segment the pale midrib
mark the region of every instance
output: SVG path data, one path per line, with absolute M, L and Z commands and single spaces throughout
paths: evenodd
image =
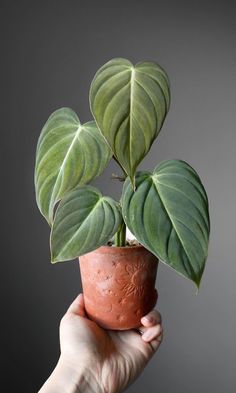
M 172 219 L 168 209 L 161 196 L 161 194 L 160 190 L 158 186 L 158 182 L 159 183 L 157 179 L 153 179 L 153 182 L 156 188 L 161 201 L 166 211 L 171 222 L 173 227 L 177 234 L 181 244 L 190 262 L 191 260 L 191 259 L 189 255 L 186 250 L 184 242 L 179 233 Z M 189 263 L 190 267 L 190 271 L 191 269 L 194 273 L 195 275 L 195 272 L 190 264 Z
M 192 202 L 192 203 L 196 209 L 200 214 L 203 220 L 206 227 L 206 230 L 209 230 L 208 224 L 206 220 L 205 216 L 202 212 L 198 207 L 197 205 L 193 203 L 192 199 L 185 193 L 178 188 L 173 186 L 166 183 L 161 182 L 158 180 L 157 180 L 159 184 L 160 184 L 166 187 L 173 189 L 182 194 L 187 198 L 185 199 L 187 199 Z M 159 174 L 158 177 L 160 176 Z M 206 240 L 207 242 L 207 239 Z
M 191 184 L 195 189 L 201 196 L 204 200 L 205 201 L 207 202 L 207 200 L 203 187 L 201 186 L 200 185 L 199 181 L 196 180 L 197 186 L 192 180 L 192 179 L 180 173 L 170 172 L 168 173 L 158 173 L 158 177 L 169 176 L 171 176 L 170 175 L 184 178 L 187 182 L 191 183 Z M 195 176 L 196 176 L 196 172 L 195 174 L 192 170 L 191 173 L 192 174 Z M 155 172 L 157 172 L 156 169 Z
M 130 172 L 132 168 L 131 160 L 132 156 L 132 141 L 131 143 L 132 137 L 132 129 L 133 129 L 132 125 L 132 121 L 133 103 L 133 94 L 135 78 L 135 70 L 133 67 L 131 70 L 130 88 L 130 130 L 129 147 L 129 160 Z
M 99 199 L 91 210 L 88 215 L 79 227 L 75 232 L 73 235 L 64 246 L 61 251 L 57 257 L 62 256 L 65 249 L 68 248 L 69 244 L 71 244 L 71 243 L 77 235 L 80 230 L 81 230 L 89 219 L 89 218 L 94 211 L 98 206 L 104 199 L 104 197 L 100 197 Z
M 55 202 L 55 197 L 54 193 L 58 182 L 61 174 L 64 169 L 67 159 L 72 149 L 74 144 L 77 139 L 79 134 L 83 127 L 80 125 L 79 124 L 77 131 L 76 131 L 73 139 L 71 144 L 63 160 L 62 164 L 58 173 L 57 178 L 55 182 L 52 190 L 50 202 L 49 207 L 49 213 L 51 212 L 51 208 L 52 209 Z

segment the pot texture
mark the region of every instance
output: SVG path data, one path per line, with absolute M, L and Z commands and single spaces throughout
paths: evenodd
M 79 258 L 82 284 L 86 311 L 90 319 L 94 320 L 101 326 L 108 329 L 123 330 L 140 327 L 140 318 L 145 315 L 155 306 L 157 299 L 157 292 L 155 288 L 155 282 L 158 263 L 158 259 L 151 253 L 142 246 L 122 247 L 116 247 L 102 246 L 96 250 L 84 255 Z

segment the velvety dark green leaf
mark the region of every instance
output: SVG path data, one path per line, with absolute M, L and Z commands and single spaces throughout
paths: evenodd
M 157 136 L 161 128 L 169 107 L 170 99 L 169 81 L 166 73 L 158 64 L 150 62 L 140 62 L 134 66 L 128 60 L 118 58 L 110 61 L 98 70 L 92 82 L 90 92 L 90 100 L 91 110 L 101 131 L 111 147 L 114 155 L 121 166 L 130 177 L 132 182 L 134 182 L 134 176 L 137 166 L 148 152 L 154 140 Z
M 56 262 L 70 260 L 89 252 L 108 242 L 117 231 L 121 223 L 121 217 L 120 205 L 110 197 L 102 196 L 99 190 L 91 186 L 79 186 L 67 193 L 65 197 L 60 202 L 56 212 L 51 232 L 51 258 L 52 262 Z
M 43 128 L 39 138 L 37 146 L 35 172 L 35 180 L 36 198 L 38 206 L 41 212 L 50 224 L 52 223 L 54 206 L 67 192 L 79 184 L 83 185 L 88 183 L 93 179 L 101 174 L 107 165 L 112 155 L 111 150 L 98 129 L 95 122 L 92 121 L 82 125 L 74 111 L 68 108 L 62 108 L 57 110 L 51 115 Z
M 181 274 L 191 279 L 199 286 L 207 255 L 210 227 L 207 196 L 200 179 L 195 170 L 185 162 L 178 160 L 169 160 L 163 162 L 155 168 L 154 173 L 144 172 L 138 173 L 136 177 L 136 192 L 133 191 L 130 181 L 127 179 L 124 185 L 122 197 L 122 208 L 124 219 L 129 229 L 143 245 L 164 262 Z

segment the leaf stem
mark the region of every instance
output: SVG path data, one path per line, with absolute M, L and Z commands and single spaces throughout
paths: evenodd
M 115 246 L 120 247 L 125 247 L 126 245 L 126 225 L 122 217 L 122 222 L 114 238 Z M 121 166 L 121 168 L 123 172 L 123 177 L 118 176 L 113 174 L 113 178 L 119 179 L 119 180 L 123 182 L 126 180 L 127 176 L 127 175 L 124 169 Z M 118 163 L 119 165 L 119 163 L 115 157 L 113 157 Z
M 120 247 L 125 247 L 126 245 L 126 225 L 124 221 L 124 219 L 119 228 L 119 229 L 115 235 L 115 246 Z
M 112 180 L 116 179 L 114 180 L 119 180 L 120 182 L 124 182 L 126 178 L 125 176 L 123 177 L 120 176 L 113 173 L 112 172 L 111 178 Z

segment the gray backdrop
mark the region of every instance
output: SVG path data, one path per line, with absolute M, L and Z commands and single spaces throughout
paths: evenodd
M 163 159 L 178 158 L 186 160 L 198 171 L 209 195 L 212 227 L 208 261 L 199 294 L 196 296 L 194 285 L 163 265 L 159 267 L 157 286 L 159 293 L 158 307 L 163 315 L 165 337 L 161 348 L 140 378 L 129 388 L 128 392 L 203 393 L 234 392 L 236 384 L 235 360 L 236 356 L 236 321 L 235 206 L 236 180 L 235 89 L 236 76 L 235 29 L 235 10 L 231 2 L 133 1 L 1 1 L 1 74 L 2 78 L 1 131 L 2 164 L 1 211 L 2 224 L 1 317 L 1 352 L 8 391 L 36 392 L 53 369 L 59 355 L 58 324 L 67 307 L 81 289 L 78 262 L 50 265 L 49 242 L 49 228 L 37 209 L 35 201 L 33 179 L 35 149 L 40 130 L 50 113 L 61 106 L 68 106 L 77 111 L 82 122 L 91 119 L 88 102 L 89 84 L 96 70 L 112 57 L 126 57 L 135 62 L 146 59 L 159 62 L 167 71 L 171 80 L 172 104 L 160 136 L 141 165 L 140 169 L 151 169 Z M 106 193 L 119 198 L 121 185 L 109 179 L 111 172 L 120 172 L 113 162 L 96 184 Z

